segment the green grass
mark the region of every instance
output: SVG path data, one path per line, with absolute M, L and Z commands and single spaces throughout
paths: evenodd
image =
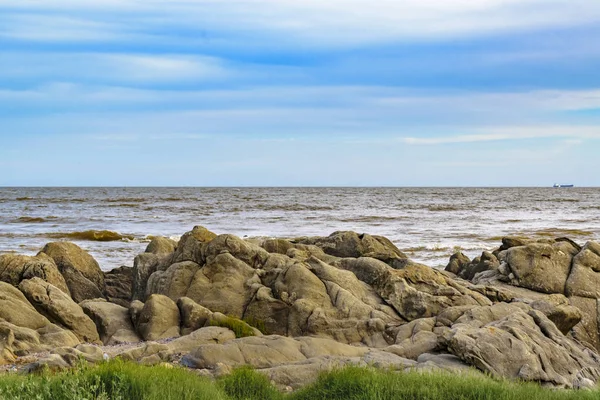
M 168 368 L 160 366 L 146 367 L 133 363 L 115 360 L 95 367 L 80 367 L 66 372 L 55 374 L 47 372 L 37 375 L 30 375 L 26 376 L 14 374 L 0 375 L 0 399 L 5 400 L 139 400 L 173 400 L 177 399 L 194 400 L 225 400 L 229 398 L 207 378 L 202 378 L 186 370 L 179 368 Z
M 236 369 L 233 373 L 214 382 L 198 376 L 192 372 L 182 368 L 151 367 L 116 360 L 94 367 L 80 367 L 70 371 L 56 374 L 48 372 L 28 376 L 13 374 L 0 375 L 0 400 L 28 399 L 39 400 L 174 400 L 182 399 L 233 400 L 326 400 L 330 399 L 351 400 L 454 400 L 583 400 L 600 399 L 600 391 L 571 391 L 542 389 L 539 385 L 501 381 L 470 373 L 460 375 L 444 373 L 399 372 L 376 370 L 372 368 L 348 367 L 321 375 L 317 382 L 291 394 L 284 394 L 275 389 L 266 377 L 247 367 Z

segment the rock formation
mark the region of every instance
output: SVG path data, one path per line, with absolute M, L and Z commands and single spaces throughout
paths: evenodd
M 136 257 L 133 268 L 122 267 L 103 274 L 94 259 L 81 248 L 66 242 L 50 243 L 35 257 L 8 255 L 0 256 L 0 362 L 18 364 L 37 352 L 53 351 L 22 367 L 31 372 L 45 365 L 58 369 L 74 365 L 80 359 L 98 363 L 107 357 L 119 357 L 144 363 L 178 363 L 207 375 L 221 375 L 240 365 L 250 364 L 281 386 L 297 388 L 315 379 L 319 372 L 340 365 L 367 364 L 396 369 L 414 368 L 459 370 L 472 369 L 505 378 L 532 381 L 558 387 L 582 387 L 598 381 L 600 374 L 598 304 L 600 297 L 600 245 L 590 242 L 582 247 L 565 238 L 539 241 L 506 237 L 499 248 L 471 260 L 459 252 L 451 257 L 445 272 L 413 262 L 385 237 L 338 231 L 327 237 L 247 240 L 231 235 L 218 235 L 198 226 L 176 242 L 165 238 L 154 238 L 144 253 Z

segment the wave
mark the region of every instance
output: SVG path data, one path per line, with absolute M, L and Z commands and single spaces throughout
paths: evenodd
M 131 235 L 127 235 L 121 234 L 117 232 L 106 230 L 88 230 L 86 231 L 80 231 L 63 233 L 61 232 L 57 233 L 53 233 L 46 235 L 49 237 L 59 239 L 70 239 L 79 240 L 94 241 L 105 242 L 114 241 L 129 240 L 127 241 L 135 240 L 135 236 Z
M 536 236 L 548 237 L 571 236 L 583 236 L 585 237 L 594 235 L 594 232 L 585 230 L 577 229 L 567 229 L 553 228 L 544 229 L 535 232 Z
M 58 217 L 51 216 L 49 217 L 44 218 L 40 217 L 36 217 L 22 216 L 10 222 L 13 223 L 43 223 L 58 219 Z
M 18 201 L 26 201 L 35 200 L 31 197 L 19 197 L 14 200 Z
M 127 197 L 124 197 L 120 198 L 107 199 L 104 201 L 111 203 L 139 203 L 146 202 L 147 198 Z
M 353 218 L 342 218 L 337 221 L 344 222 L 367 223 L 376 222 L 397 221 L 410 218 L 405 216 L 395 216 L 397 217 L 389 216 L 360 216 Z
M 449 205 L 432 205 L 427 207 L 428 211 L 436 212 L 453 211 L 458 211 L 462 210 L 462 208 L 457 206 Z

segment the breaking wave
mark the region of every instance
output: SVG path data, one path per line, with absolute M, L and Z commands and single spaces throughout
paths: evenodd
M 105 242 L 127 240 L 134 240 L 135 236 L 131 235 L 127 235 L 121 234 L 117 232 L 106 230 L 89 230 L 85 231 L 80 231 L 64 233 L 52 233 L 47 236 L 58 239 L 70 239 L 77 240 L 94 241 Z
M 36 217 L 22 216 L 10 222 L 15 223 L 41 223 L 50 222 L 59 218 L 52 216 L 44 218 L 40 217 Z

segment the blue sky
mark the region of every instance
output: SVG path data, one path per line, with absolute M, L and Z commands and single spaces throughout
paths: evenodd
M 45 185 L 294 186 L 298 185 L 405 186 L 547 186 L 557 182 L 599 187 L 600 121 L 600 2 L 588 0 L 327 0 L 180 0 L 176 1 L 96 0 L 0 1 L 0 169 L 0 186 Z

